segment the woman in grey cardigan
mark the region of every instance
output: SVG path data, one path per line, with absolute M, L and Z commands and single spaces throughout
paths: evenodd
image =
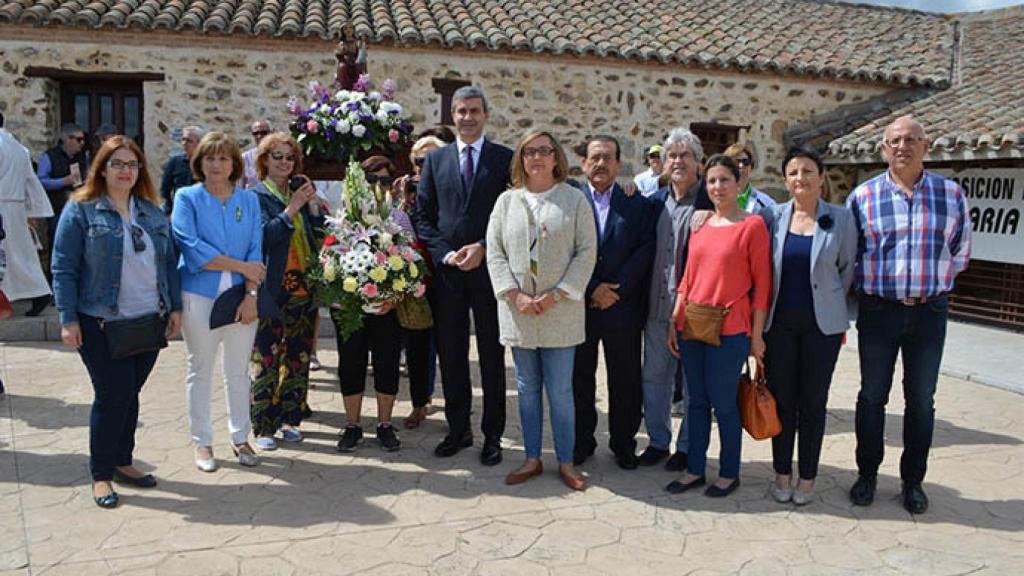
M 498 303 L 501 344 L 512 347 L 519 398 L 519 409 L 526 453 L 526 463 L 506 476 L 506 484 L 518 484 L 542 473 L 541 451 L 543 420 L 542 388 L 547 390 L 556 455 L 559 462 L 559 474 L 565 484 L 575 490 L 585 490 L 586 480 L 573 467 L 574 431 L 574 411 L 572 385 L 575 346 L 585 340 L 584 293 L 595 264 L 597 249 L 595 224 L 592 209 L 582 192 L 564 182 L 568 173 L 567 159 L 562 148 L 549 132 L 531 131 L 520 142 L 513 157 L 511 171 L 512 188 L 499 197 L 491 215 L 487 232 L 487 266 Z

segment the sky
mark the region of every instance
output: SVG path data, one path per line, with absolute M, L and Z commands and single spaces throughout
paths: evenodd
M 891 6 L 935 12 L 966 12 L 1001 8 L 1015 5 L 1024 4 L 1024 0 L 842 0 L 854 3 L 862 3 Z

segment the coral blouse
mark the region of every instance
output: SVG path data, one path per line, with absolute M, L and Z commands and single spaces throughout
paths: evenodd
M 680 300 L 731 308 L 724 320 L 721 334 L 725 336 L 743 333 L 751 336 L 752 310 L 768 310 L 772 283 L 771 272 L 770 237 L 762 217 L 750 216 L 739 223 L 716 227 L 705 224 L 689 239 L 687 264 L 677 291 Z M 684 315 L 680 313 L 676 327 L 682 332 L 684 324 Z

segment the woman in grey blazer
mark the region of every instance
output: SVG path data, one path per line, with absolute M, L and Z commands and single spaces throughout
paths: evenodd
M 487 265 L 498 306 L 501 344 L 512 347 L 519 399 L 519 409 L 527 462 L 506 476 L 506 484 L 520 484 L 541 473 L 543 469 L 540 457 L 543 425 L 543 388 L 547 392 L 560 477 L 573 490 L 585 490 L 586 480 L 573 467 L 574 431 L 574 410 L 572 381 L 575 347 L 585 340 L 585 314 L 583 297 L 595 264 L 597 251 L 596 230 L 592 208 L 582 192 L 565 183 L 569 165 L 562 148 L 549 132 L 531 131 L 521 140 L 514 153 L 511 168 L 511 188 L 499 197 L 491 214 L 487 231 Z
M 811 149 L 793 148 L 786 154 L 783 165 L 786 186 L 792 196 L 791 200 L 772 209 L 773 296 L 766 325 L 766 354 L 765 367 L 768 385 L 776 400 L 783 431 L 772 440 L 774 468 L 777 476 L 771 492 L 774 500 L 802 505 L 811 502 L 824 432 L 828 391 L 843 336 L 848 327 L 848 293 L 853 280 L 857 241 L 853 217 L 846 208 L 827 203 L 822 197 L 826 175 L 820 157 Z M 799 483 L 791 485 L 793 448 L 797 429 L 799 433 Z

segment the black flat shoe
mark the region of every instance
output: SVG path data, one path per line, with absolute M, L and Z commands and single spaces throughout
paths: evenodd
M 143 476 L 136 478 L 125 475 L 119 471 L 115 470 L 113 477 L 114 482 L 133 485 L 140 488 L 151 488 L 157 486 L 157 479 L 151 474 L 146 474 Z
M 681 494 L 695 487 L 703 486 L 706 482 L 706 478 L 702 476 L 685 483 L 677 480 L 669 483 L 665 488 L 669 493 L 676 494 Z
M 487 439 L 484 443 L 480 456 L 481 463 L 486 466 L 494 466 L 502 462 L 502 450 L 499 439 Z
M 927 497 L 920 484 L 916 484 L 904 483 L 902 490 L 902 500 L 903 506 L 910 514 L 921 514 L 927 511 L 929 502 Z
M 739 478 L 735 478 L 726 488 L 721 488 L 716 485 L 711 485 L 706 488 L 705 495 L 712 498 L 722 498 L 728 496 L 738 488 L 740 484 Z
M 110 493 L 102 496 L 93 496 L 95 504 L 100 507 L 106 509 L 116 508 L 119 502 L 119 497 L 115 490 Z

